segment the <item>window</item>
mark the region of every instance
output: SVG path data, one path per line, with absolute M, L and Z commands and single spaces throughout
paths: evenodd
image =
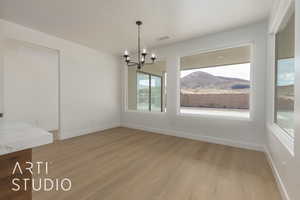
M 143 67 L 141 72 L 135 69 L 137 68 L 128 68 L 128 92 L 127 94 L 128 98 L 128 110 L 144 111 L 151 112 L 165 112 L 166 108 L 165 102 L 166 96 L 165 92 L 166 88 L 165 75 L 165 62 L 161 61 L 151 65 L 147 65 Z
M 295 48 L 294 46 L 295 42 L 295 18 L 294 14 L 291 14 L 285 18 L 276 36 L 276 51 L 275 88 L 275 107 L 274 120 L 276 124 L 280 127 L 292 137 L 294 137 L 294 97 L 295 66 L 294 60 Z
M 251 65 L 250 61 L 251 55 L 251 46 L 244 46 L 233 48 L 208 52 L 181 58 L 181 67 L 180 82 L 181 86 L 180 91 L 180 112 L 190 114 L 204 114 L 219 115 L 243 117 L 249 118 L 250 100 L 250 71 Z

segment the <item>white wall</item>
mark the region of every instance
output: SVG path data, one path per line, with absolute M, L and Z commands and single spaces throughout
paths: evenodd
M 61 69 L 61 104 L 62 108 L 61 113 L 62 131 L 66 137 L 83 132 L 90 132 L 107 128 L 115 127 L 120 125 L 120 75 L 119 60 L 111 56 L 95 52 L 95 54 L 91 54 L 87 52 L 82 52 L 79 54 L 72 52 L 65 52 L 61 59 L 64 65 Z
M 274 32 L 278 27 L 290 4 L 293 1 L 289 0 L 277 0 L 272 12 L 269 23 L 268 56 L 268 64 L 266 80 L 266 128 L 267 126 L 266 150 L 275 174 L 281 192 L 284 200 L 296 200 L 300 199 L 300 175 L 299 171 L 300 167 L 300 139 L 299 135 L 300 131 L 300 62 L 300 9 L 300 2 L 296 1 L 296 11 L 295 22 L 296 20 L 295 35 L 296 39 L 295 46 L 296 71 L 295 96 L 295 129 L 294 152 L 294 156 L 288 149 L 289 143 L 287 143 L 280 130 L 276 129 L 276 125 L 273 123 L 274 109 L 274 90 L 275 48 L 275 39 Z
M 126 106 L 123 104 L 121 123 L 124 126 L 143 129 L 162 133 L 197 139 L 254 149 L 262 150 L 264 143 L 265 126 L 264 105 L 264 83 L 266 64 L 266 47 L 267 23 L 261 23 L 199 38 L 163 47 L 156 50 L 157 54 L 167 60 L 167 71 L 168 75 L 167 79 L 167 113 L 150 113 L 126 112 Z M 248 121 L 247 120 L 227 119 L 203 116 L 195 117 L 183 116 L 177 115 L 177 108 L 179 104 L 179 82 L 177 78 L 179 73 L 180 57 L 203 51 L 235 46 L 249 43 L 253 43 L 253 61 L 252 65 L 253 69 L 253 95 L 251 99 L 252 108 L 251 113 L 252 119 Z M 123 89 L 123 102 L 126 103 L 126 86 Z M 126 69 L 123 73 L 124 77 L 124 85 L 126 85 Z
M 2 34 L 5 39 L 13 39 L 26 42 L 56 50 L 59 52 L 60 76 L 60 118 L 61 138 L 66 138 L 76 136 L 87 133 L 117 126 L 120 124 L 120 79 L 118 58 L 106 53 L 97 51 L 72 42 L 55 37 L 15 24 L 0 19 L 0 26 L 2 30 Z
M 27 43 L 14 40 L 6 40 L 4 43 L 4 60 L 3 64 L 4 92 L 3 98 L 4 104 L 4 119 L 6 120 L 21 121 L 29 123 L 49 131 L 59 129 L 58 117 L 59 115 L 58 111 L 59 93 L 58 85 L 59 59 L 58 51 L 39 46 L 34 45 Z

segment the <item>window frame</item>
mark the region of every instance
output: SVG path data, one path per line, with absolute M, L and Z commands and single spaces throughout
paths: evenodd
M 126 113 L 146 114 L 149 115 L 166 115 L 168 111 L 167 112 L 167 108 L 162 112 L 157 112 L 141 111 L 133 109 L 129 109 L 128 106 L 128 75 L 129 67 L 125 64 L 124 64 L 121 70 L 121 74 L 124 74 L 121 76 L 122 88 L 122 92 L 121 96 L 123 101 L 122 102 L 121 109 Z M 164 56 L 162 56 L 158 58 L 157 57 L 156 62 L 160 62 L 167 61 L 166 57 Z M 166 62 L 165 70 L 164 72 L 167 73 L 167 64 Z M 162 86 L 164 87 L 166 86 L 164 82 Z M 167 99 L 165 99 L 163 100 L 167 102 Z M 167 80 L 166 81 L 167 83 Z
M 294 6 L 295 6 L 294 2 L 289 2 L 289 5 L 286 5 L 286 9 L 285 10 L 276 21 L 275 25 L 272 28 L 269 35 L 269 39 L 271 40 L 271 46 L 272 44 L 271 51 L 272 53 L 270 65 L 272 74 L 272 85 L 271 83 L 272 91 L 272 99 L 270 112 L 271 116 L 271 118 L 268 124 L 267 123 L 267 128 L 283 146 L 287 149 L 291 156 L 294 156 L 294 140 L 295 140 L 289 133 L 279 126 L 276 122 L 276 111 L 275 107 L 277 102 L 276 98 L 277 96 L 276 92 L 277 80 L 277 45 L 277 39 L 276 35 L 279 31 L 281 24 L 283 23 L 287 16 L 296 11 Z
M 177 92 L 177 100 L 178 98 L 176 112 L 177 116 L 183 117 L 200 118 L 221 119 L 237 120 L 242 121 L 253 121 L 253 114 L 254 110 L 253 106 L 254 98 L 254 64 L 255 66 L 254 59 L 254 47 L 255 45 L 253 41 L 242 43 L 239 44 L 221 47 L 202 50 L 192 52 L 185 54 L 180 55 L 179 58 L 179 65 L 177 69 L 177 85 L 178 83 Z M 181 109 L 180 102 L 181 101 L 180 96 L 181 85 L 180 83 L 181 65 L 180 61 L 182 57 L 191 56 L 199 54 L 207 53 L 216 51 L 229 49 L 234 48 L 243 47 L 245 46 L 249 46 L 250 48 L 250 81 L 249 108 L 249 114 L 247 117 L 243 116 L 238 116 L 230 115 L 230 112 L 224 111 L 224 113 L 220 112 L 219 114 L 215 114 L 211 113 L 208 111 L 204 111 L 201 113 L 183 113 L 179 110 Z
M 278 40 L 279 26 L 277 31 L 276 31 L 274 35 L 275 37 L 275 44 L 274 49 L 275 53 L 274 60 L 274 81 L 273 86 L 274 90 L 274 94 L 273 99 L 274 97 L 273 114 L 273 123 L 277 125 L 280 129 L 285 132 L 286 135 L 292 139 L 294 139 L 295 135 L 294 137 L 286 130 L 278 124 L 278 115 L 276 105 L 277 107 L 278 101 L 278 91 L 277 87 L 278 87 L 277 83 L 278 79 Z M 295 14 L 294 10 L 289 10 L 285 16 L 281 22 L 283 22 L 287 16 L 288 14 L 288 13 L 292 15 L 291 16 L 295 15 Z M 294 57 L 284 58 L 287 59 L 294 58 L 295 60 L 295 55 Z M 295 68 L 295 65 L 294 66 Z
M 150 76 L 149 77 L 149 99 L 148 103 L 149 101 L 148 110 L 146 111 L 145 109 L 144 111 L 140 110 L 135 110 L 141 112 L 158 112 L 156 111 L 152 111 L 151 107 L 152 105 L 151 92 L 152 84 L 151 86 L 152 82 L 152 76 L 160 78 L 161 84 L 161 88 L 160 92 L 161 96 L 161 107 L 160 112 L 163 112 L 163 91 L 164 85 L 162 76 L 154 74 L 148 72 L 140 71 L 137 70 L 136 73 L 136 80 L 138 80 L 138 74 L 142 74 Z M 136 99 L 138 95 L 138 88 L 137 86 L 136 95 L 137 93 Z

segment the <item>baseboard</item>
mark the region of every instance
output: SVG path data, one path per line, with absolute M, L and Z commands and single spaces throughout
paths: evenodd
M 194 140 L 202 141 L 210 143 L 220 144 L 224 145 L 229 146 L 240 148 L 248 149 L 252 150 L 261 151 L 263 152 L 264 150 L 263 146 L 257 144 L 240 142 L 241 141 L 237 141 L 226 139 L 208 136 L 198 134 L 182 132 L 178 131 L 161 129 L 149 127 L 147 127 L 135 125 L 125 123 L 121 123 L 121 126 L 124 127 L 141 130 L 157 133 L 184 138 L 186 138 Z
M 68 139 L 74 137 L 80 136 L 92 133 L 105 130 L 108 129 L 115 128 L 120 126 L 120 124 L 119 122 L 115 122 L 113 123 L 103 124 L 99 126 L 91 128 L 82 129 L 80 130 L 76 130 L 62 131 L 62 132 L 59 138 L 61 140 Z
M 284 184 L 281 178 L 277 169 L 274 161 L 267 147 L 265 147 L 264 150 L 269 164 L 271 168 L 277 184 L 279 190 L 282 198 L 284 200 L 290 200 L 288 193 Z

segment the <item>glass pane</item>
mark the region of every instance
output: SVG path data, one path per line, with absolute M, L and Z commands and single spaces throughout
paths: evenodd
M 280 59 L 277 63 L 277 71 L 278 69 L 277 77 L 277 85 L 276 89 L 277 93 L 276 98 L 276 115 L 276 120 L 277 124 L 288 132 L 292 135 L 293 135 L 294 114 L 293 109 L 294 111 L 294 59 Z
M 283 129 L 294 138 L 294 132 L 293 128 L 294 124 L 294 88 L 295 74 L 294 51 L 294 16 L 291 16 L 289 20 L 282 26 L 280 30 L 276 36 L 276 53 L 277 51 L 276 60 L 276 81 L 275 114 L 275 122 Z
M 148 111 L 149 109 L 149 99 L 150 93 L 149 89 L 150 81 L 150 76 L 147 74 L 141 73 L 137 73 L 137 110 L 144 111 Z
M 161 83 L 162 78 L 158 76 L 151 75 L 151 111 L 156 111 L 161 112 L 162 101 L 161 103 L 162 98 L 161 93 L 162 95 L 162 81 Z

